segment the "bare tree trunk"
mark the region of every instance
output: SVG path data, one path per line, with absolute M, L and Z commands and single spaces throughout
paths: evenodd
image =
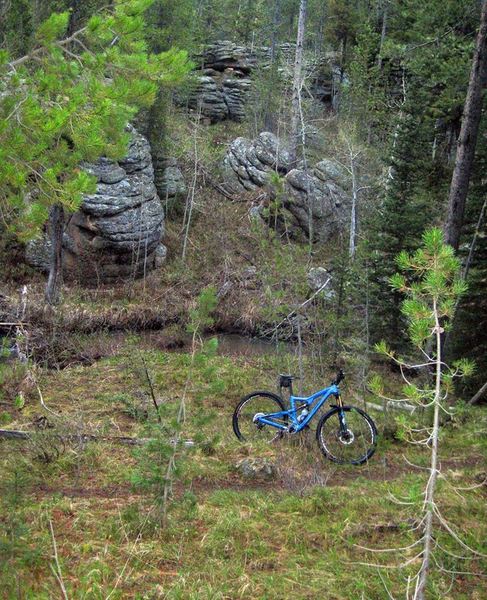
M 469 273 L 475 250 L 477 240 L 480 234 L 487 205 L 487 199 L 485 199 L 482 206 L 470 246 L 468 256 L 461 272 L 461 280 L 466 282 Z M 452 322 L 457 314 L 461 299 L 460 295 L 456 300 L 453 311 Z M 444 334 L 443 347 L 444 354 L 451 334 L 451 330 L 450 330 Z
M 413 600 L 425 600 L 426 587 L 431 556 L 432 549 L 433 527 L 433 511 L 435 496 L 435 490 L 438 472 L 437 465 L 438 461 L 439 417 L 441 394 L 441 370 L 442 366 L 441 341 L 441 330 L 436 302 L 435 300 L 433 306 L 435 318 L 436 352 L 435 365 L 436 363 L 435 386 L 434 405 L 433 428 L 431 436 L 431 454 L 430 473 L 426 489 L 424 505 L 426 511 L 424 533 L 424 541 L 422 563 L 418 578 L 415 592 Z
M 244 40 L 246 45 L 248 45 L 250 38 L 250 30 L 251 20 L 250 16 L 253 10 L 253 0 L 247 0 L 246 12 L 245 17 L 245 21 Z
M 447 218 L 445 225 L 445 241 L 454 248 L 458 250 L 470 179 L 474 158 L 482 107 L 482 90 L 487 80 L 487 0 L 483 0 L 478 34 L 475 52 L 473 58 L 469 84 L 464 109 L 460 133 L 457 144 L 457 152 L 450 190 Z
M 271 43 L 270 52 L 270 70 L 271 82 L 273 81 L 277 72 L 276 64 L 277 54 L 278 32 L 281 16 L 281 0 L 274 0 L 274 6 Z M 276 118 L 271 108 L 271 102 L 273 91 L 272 86 L 268 86 L 265 112 L 264 119 L 264 128 L 266 131 L 275 132 L 277 127 Z
M 299 128 L 300 122 L 300 97 L 302 82 L 303 60 L 303 51 L 307 4 L 307 0 L 300 0 L 300 4 L 297 36 L 293 80 L 292 99 L 290 133 L 290 164 L 295 167 L 297 160 L 297 152 L 300 136 Z
M 382 25 L 380 43 L 377 63 L 380 71 L 382 68 L 382 56 L 383 48 L 385 40 L 387 33 L 387 26 L 388 8 L 388 4 L 387 0 L 384 3 L 382 14 Z
M 322 9 L 322 13 L 320 18 L 319 25 L 318 34 L 315 48 L 315 52 L 318 57 L 320 56 L 323 50 L 325 35 L 325 31 L 327 12 L 327 2 L 323 2 Z
M 64 227 L 64 209 L 61 204 L 57 204 L 51 207 L 49 220 L 51 241 L 51 256 L 49 276 L 45 292 L 45 300 L 50 305 L 55 305 L 59 303 L 60 297 L 60 290 L 62 283 L 63 248 L 62 247 Z
M 194 125 L 194 135 L 193 139 L 194 157 L 194 165 L 193 178 L 191 188 L 188 194 L 183 221 L 184 239 L 183 241 L 182 258 L 184 264 L 186 257 L 188 239 L 194 205 L 195 193 L 197 183 L 198 165 L 198 152 L 197 139 L 198 127 L 200 122 L 201 112 L 201 107 L 198 112 L 197 119 Z
M 358 198 L 357 177 L 355 161 L 355 157 L 351 151 L 350 154 L 350 168 L 352 180 L 352 201 L 351 212 L 350 227 L 349 250 L 349 256 L 352 262 L 355 256 L 356 247 L 357 227 L 358 223 L 357 210 Z
M 487 391 L 487 382 L 485 382 L 482 386 L 470 400 L 469 399 L 469 404 L 472 405 L 476 404 L 482 397 Z
M 461 276 L 464 281 L 466 280 L 468 275 L 473 258 L 477 240 L 480 234 L 484 218 L 487 205 L 487 199 L 485 199 L 482 206 L 476 226 L 470 247 L 468 256 L 462 271 Z

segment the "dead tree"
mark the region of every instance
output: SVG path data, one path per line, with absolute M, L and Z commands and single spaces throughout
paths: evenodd
M 459 246 L 460 236 L 463 223 L 466 201 L 474 158 L 482 109 L 482 92 L 487 82 L 487 0 L 483 0 L 476 46 L 473 58 L 469 84 L 463 114 L 461 129 L 457 144 L 457 152 L 450 190 L 447 217 L 445 225 L 445 241 L 457 250 Z
M 64 209 L 61 204 L 57 204 L 51 207 L 49 223 L 51 242 L 51 255 L 48 281 L 46 287 L 45 296 L 46 302 L 50 305 L 55 305 L 59 303 L 62 280 L 63 251 L 64 215 Z
M 305 27 L 307 6 L 307 0 L 300 0 L 300 4 L 296 45 L 293 79 L 290 132 L 290 164 L 295 167 L 297 160 L 297 150 L 300 140 L 300 100 L 302 81 Z

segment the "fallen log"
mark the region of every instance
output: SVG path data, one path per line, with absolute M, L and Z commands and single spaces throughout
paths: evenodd
M 473 397 L 469 400 L 469 404 L 472 405 L 476 404 L 482 397 L 487 391 L 487 382 L 485 382 Z
M 367 409 L 377 410 L 382 412 L 386 411 L 390 409 L 402 411 L 405 411 L 411 414 L 419 407 L 406 402 L 398 401 L 391 401 L 393 400 L 387 402 L 385 407 L 385 409 L 383 405 L 367 402 L 365 404 Z
M 104 442 L 115 443 L 125 445 L 142 445 L 151 441 L 151 438 L 141 438 L 126 436 L 97 436 L 92 434 L 68 435 L 61 435 L 55 434 L 60 439 L 68 441 L 75 441 L 84 443 L 91 442 Z M 49 432 L 42 431 L 40 432 L 0 429 L 0 438 L 5 439 L 14 439 L 27 440 L 40 435 L 49 435 Z M 195 445 L 193 440 L 188 439 L 183 441 L 183 445 L 187 447 L 191 447 Z M 176 443 L 172 439 L 171 443 Z

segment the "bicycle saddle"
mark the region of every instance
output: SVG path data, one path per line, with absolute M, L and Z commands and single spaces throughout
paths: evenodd
M 299 377 L 294 375 L 286 374 L 280 374 L 279 377 L 279 386 L 282 387 L 291 387 L 292 385 L 292 381 L 295 379 L 299 379 Z

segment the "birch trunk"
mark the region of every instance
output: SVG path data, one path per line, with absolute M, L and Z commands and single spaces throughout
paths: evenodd
M 307 4 L 307 0 L 300 0 L 299 16 L 293 77 L 292 102 L 291 111 L 290 138 L 290 159 L 291 166 L 295 167 L 297 160 L 297 150 L 300 138 L 300 99 L 302 82 L 303 60 L 303 52 Z

